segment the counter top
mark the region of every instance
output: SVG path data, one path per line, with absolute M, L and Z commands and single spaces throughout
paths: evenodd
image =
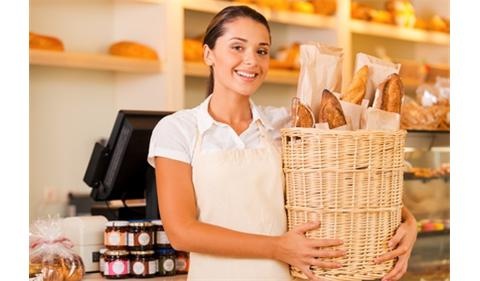
M 180 274 L 182 275 L 178 275 L 166 277 L 143 278 L 136 278 L 116 279 L 118 280 L 139 281 L 186 281 L 187 279 L 187 275 L 185 274 Z M 81 280 L 84 281 L 100 281 L 111 280 L 113 279 L 108 279 L 101 276 L 100 273 L 87 273 L 83 279 Z

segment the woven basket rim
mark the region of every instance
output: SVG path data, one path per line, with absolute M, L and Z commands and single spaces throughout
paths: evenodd
M 316 128 L 291 127 L 293 128 L 281 128 L 280 131 L 283 134 L 294 131 L 299 131 L 307 133 L 311 133 L 329 135 L 364 135 L 373 134 L 371 135 L 380 134 L 388 135 L 403 134 L 407 134 L 407 131 L 403 129 L 393 131 L 381 130 L 371 130 L 361 129 L 353 131 L 331 130 L 327 130 Z

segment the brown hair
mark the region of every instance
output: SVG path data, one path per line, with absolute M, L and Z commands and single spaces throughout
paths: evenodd
M 230 6 L 225 8 L 215 15 L 207 27 L 203 41 L 203 44 L 206 44 L 210 49 L 214 49 L 215 45 L 217 39 L 223 35 L 225 31 L 224 26 L 227 23 L 231 22 L 237 18 L 242 17 L 249 18 L 262 24 L 267 28 L 271 41 L 270 28 L 266 19 L 263 15 L 248 6 L 241 5 L 239 6 Z M 213 92 L 214 83 L 213 68 L 214 67 L 210 66 L 210 72 L 208 80 L 207 92 L 207 96 Z

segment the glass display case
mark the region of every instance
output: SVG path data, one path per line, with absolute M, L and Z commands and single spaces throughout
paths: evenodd
M 406 153 L 406 164 L 404 180 L 404 205 L 411 210 L 418 222 L 418 236 L 409 262 L 408 273 L 401 279 L 407 281 L 442 281 L 450 279 L 450 208 L 449 131 L 434 132 L 430 131 L 411 131 L 407 134 Z

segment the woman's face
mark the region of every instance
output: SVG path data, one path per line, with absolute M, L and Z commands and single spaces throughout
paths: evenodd
M 214 49 L 205 48 L 205 59 L 208 64 L 213 64 L 214 72 L 214 92 L 229 92 L 245 96 L 249 96 L 253 94 L 263 82 L 267 74 L 269 63 L 270 38 L 267 28 L 263 25 L 249 18 L 242 17 L 234 20 L 224 25 L 225 34 L 217 39 Z

